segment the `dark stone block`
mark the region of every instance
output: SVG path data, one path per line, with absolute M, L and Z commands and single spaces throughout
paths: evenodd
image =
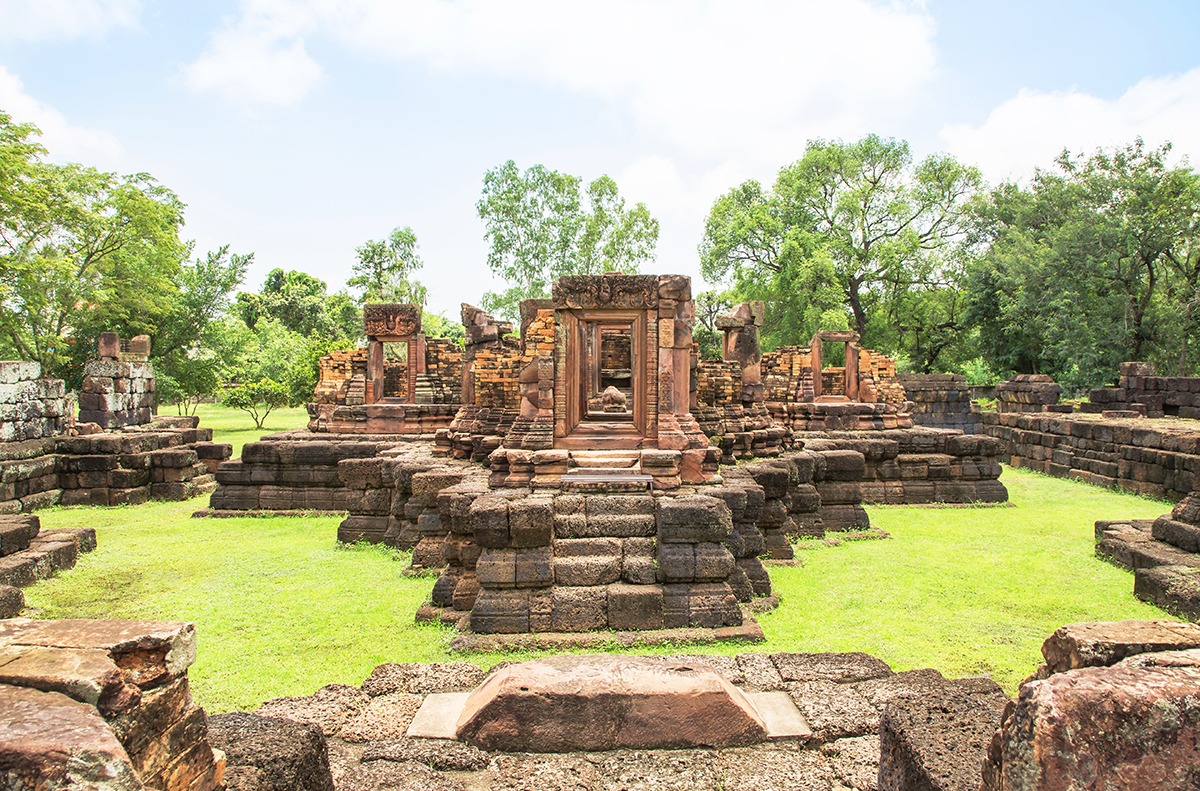
M 209 717 L 208 728 L 209 740 L 213 747 L 226 753 L 227 767 L 252 767 L 260 770 L 272 791 L 333 791 L 334 786 L 329 764 L 325 737 L 317 725 L 270 717 L 263 717 L 247 713 L 236 712 Z

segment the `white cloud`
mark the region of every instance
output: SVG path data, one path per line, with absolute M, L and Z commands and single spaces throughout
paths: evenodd
M 1170 140 L 1177 155 L 1189 155 L 1193 163 L 1200 161 L 1200 67 L 1179 75 L 1143 79 L 1112 101 L 1078 91 L 1046 92 L 1023 90 L 994 109 L 984 122 L 976 127 L 966 124 L 947 125 L 939 135 L 951 153 L 980 167 L 993 180 L 1030 177 L 1035 167 L 1051 167 L 1054 158 L 1066 147 L 1073 153 L 1089 153 L 1098 147 L 1125 145 L 1139 135 L 1151 146 Z
M 0 40 L 44 40 L 90 38 L 100 37 L 112 29 L 137 27 L 141 5 L 140 0 L 0 0 Z
M 305 39 L 326 35 L 355 51 L 383 61 L 415 61 L 442 73 L 497 76 L 581 93 L 616 103 L 630 113 L 641 130 L 696 156 L 719 156 L 750 141 L 760 157 L 794 157 L 806 137 L 859 135 L 883 118 L 906 116 L 934 70 L 933 23 L 922 3 L 804 0 L 615 0 L 589 4 L 544 0 L 406 0 L 244 0 L 239 18 L 217 33 L 208 51 L 189 70 L 192 87 L 246 99 L 298 101 L 314 84 L 318 68 L 304 51 Z
M 48 150 L 50 158 L 58 162 L 77 161 L 103 168 L 118 168 L 123 157 L 122 147 L 110 133 L 73 125 L 59 111 L 29 95 L 18 77 L 0 65 L 0 107 L 19 123 L 33 123 L 42 131 L 41 142 Z
M 191 89 L 199 92 L 214 91 L 237 103 L 288 106 L 297 105 L 322 79 L 321 67 L 308 55 L 302 35 L 311 29 L 315 20 L 303 6 L 270 0 L 257 0 L 246 4 L 243 15 L 236 22 L 228 23 L 215 34 L 207 51 L 185 69 L 185 81 Z

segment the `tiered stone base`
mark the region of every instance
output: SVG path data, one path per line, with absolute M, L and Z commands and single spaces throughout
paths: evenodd
M 318 405 L 318 414 L 309 426 L 313 430 L 332 434 L 407 435 L 417 435 L 430 440 L 439 429 L 449 428 L 459 408 L 457 404 L 416 404 L 376 403 L 367 405 L 335 406 L 325 414 L 324 405 Z
M 1135 572 L 1134 594 L 1139 598 L 1193 621 L 1200 620 L 1200 495 L 1193 493 L 1178 504 L 1172 512 L 1155 520 L 1096 521 L 1096 555 Z
M 448 428 L 439 430 L 435 436 L 435 453 L 476 462 L 482 462 L 503 443 L 503 439 L 520 415 L 517 410 L 464 405 L 459 410 L 454 420 Z
M 906 404 L 849 402 L 767 402 L 767 408 L 777 425 L 791 429 L 799 440 L 803 432 L 816 431 L 852 431 L 909 428 L 913 426 L 913 419 Z
M 350 490 L 338 475 L 338 463 L 344 459 L 372 458 L 383 449 L 411 440 L 410 435 L 389 435 L 371 436 L 294 431 L 270 435 L 244 446 L 241 458 L 221 464 L 216 473 L 217 489 L 213 492 L 209 508 L 196 513 L 201 516 L 225 512 L 350 511 Z
M 50 505 L 107 505 L 134 504 L 153 500 L 184 500 L 215 489 L 214 471 L 231 453 L 231 445 L 211 442 L 213 430 L 197 427 L 197 418 L 163 418 L 147 427 L 81 436 L 0 444 L 0 513 L 26 512 Z
M 1003 459 L 1012 465 L 1110 488 L 1117 488 L 1156 498 L 1178 500 L 1197 487 L 1197 474 L 1200 470 L 1200 423 L 1184 420 L 1172 420 L 1168 423 L 1104 418 L 1098 415 L 1020 414 L 985 413 L 986 432 L 1003 443 Z
M 24 597 L 19 589 L 52 576 L 59 571 L 73 568 L 80 554 L 94 550 L 96 546 L 95 530 L 88 528 L 52 530 L 41 530 L 38 516 L 24 514 L 0 516 L 0 619 L 15 617 L 24 606 Z
M 958 503 L 995 503 L 1008 501 L 1007 490 L 1000 481 L 1002 444 L 991 437 L 964 434 L 958 431 L 923 428 L 908 429 L 870 432 L 811 432 L 803 436 L 805 447 L 817 451 L 837 450 L 857 452 L 862 458 L 858 479 L 852 479 L 851 468 L 856 466 L 852 458 L 846 457 L 842 460 L 841 484 L 829 482 L 820 488 L 823 503 L 832 503 L 851 492 L 843 491 L 857 483 L 862 502 L 897 504 Z

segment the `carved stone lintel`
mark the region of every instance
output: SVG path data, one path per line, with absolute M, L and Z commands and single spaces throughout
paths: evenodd
M 659 280 L 657 276 L 610 273 L 601 275 L 564 276 L 554 283 L 552 294 L 553 305 L 557 309 L 595 309 L 602 308 L 625 309 L 651 309 L 657 307 L 659 295 Z
M 421 310 L 419 306 L 406 304 L 392 304 L 372 303 L 364 306 L 363 314 L 365 334 L 370 338 L 405 337 L 414 335 L 421 330 Z

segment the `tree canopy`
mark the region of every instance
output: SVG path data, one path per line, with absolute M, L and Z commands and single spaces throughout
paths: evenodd
M 350 288 L 361 290 L 360 304 L 366 302 L 403 303 L 424 306 L 427 300 L 427 289 L 413 278 L 413 273 L 422 267 L 423 263 L 417 251 L 418 245 L 416 236 L 412 229 L 407 227 L 395 227 L 387 239 L 368 241 L 356 250 L 357 260 L 352 268 L 353 274 L 346 283 Z
M 508 289 L 483 295 L 483 308 L 509 318 L 517 317 L 521 300 L 548 297 L 551 284 L 560 276 L 572 274 L 595 274 L 611 271 L 636 272 L 641 264 L 653 260 L 660 225 L 642 202 L 628 208 L 615 183 L 609 176 L 600 176 L 584 188 L 582 179 L 536 164 L 523 171 L 511 160 L 484 173 L 482 196 L 476 206 L 489 244 L 488 264 L 492 272 L 508 283 Z
M 958 248 L 965 235 L 965 206 L 982 183 L 979 171 L 943 154 L 914 163 L 906 142 L 869 135 L 855 142 L 816 140 L 809 143 L 802 159 L 781 169 L 770 192 L 756 181 L 745 182 L 719 198 L 710 211 L 700 249 L 702 273 L 712 281 L 732 280 L 737 297 L 771 302 L 767 335 L 774 339 L 804 339 L 815 331 L 843 323 L 842 314 L 867 345 L 900 345 L 927 368 L 936 365 L 945 345 L 932 341 L 936 333 L 959 330 L 956 300 L 940 292 L 956 289 L 961 267 Z M 923 311 L 887 309 L 904 302 L 922 304 Z
M 40 362 L 49 373 L 67 373 L 72 359 L 81 360 L 87 353 L 72 346 L 88 346 L 97 329 L 124 328 L 132 334 L 153 333 L 171 312 L 178 292 L 177 278 L 189 250 L 179 237 L 184 205 L 175 194 L 145 173 L 123 176 L 76 164 L 59 165 L 47 161 L 35 126 L 17 123 L 0 111 L 0 308 L 0 337 L 10 356 Z

